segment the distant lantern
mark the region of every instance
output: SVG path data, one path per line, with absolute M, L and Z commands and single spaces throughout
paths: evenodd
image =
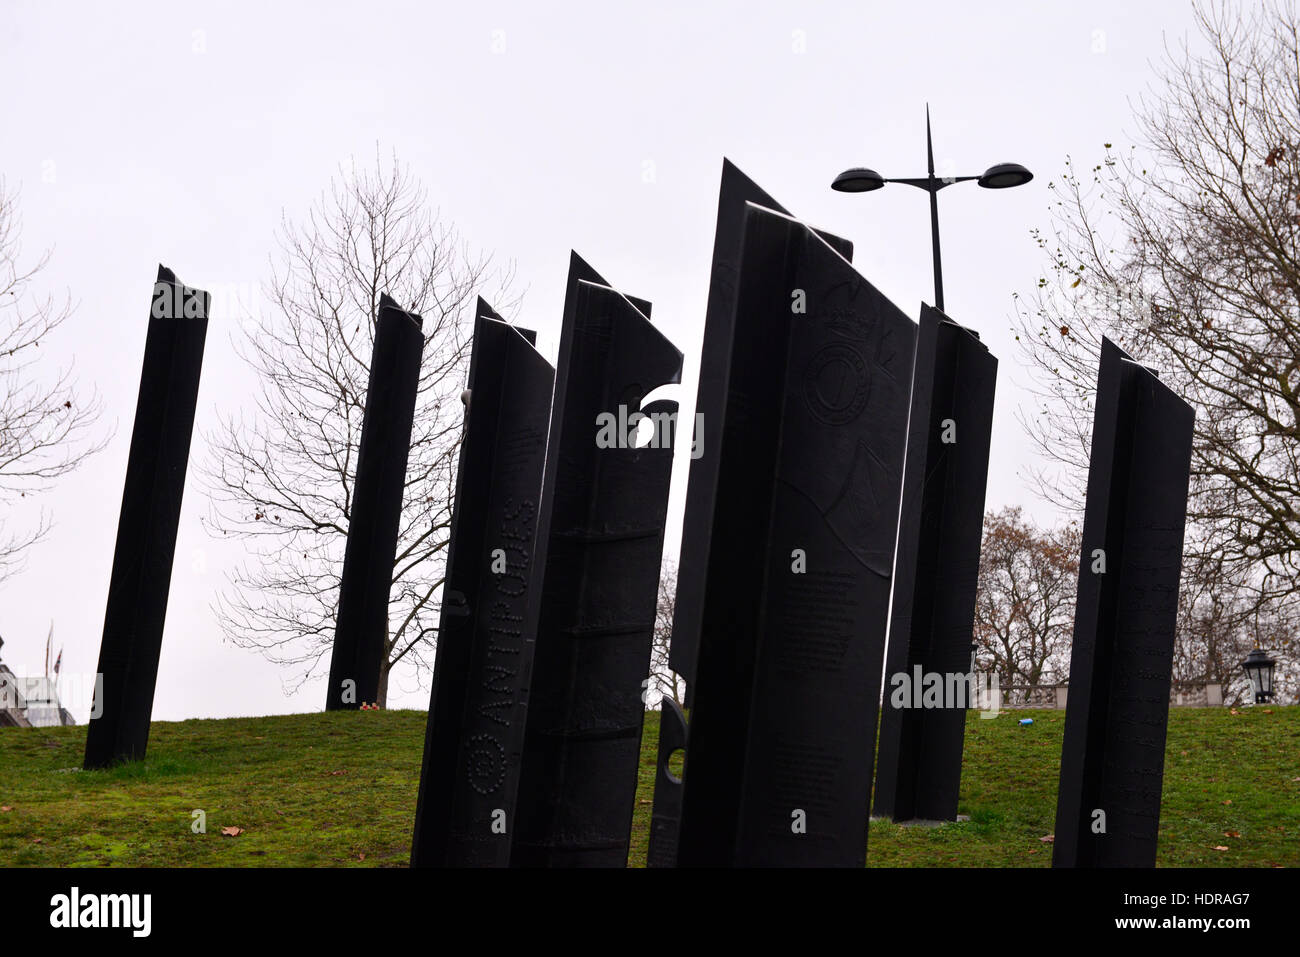
M 1256 647 L 1241 664 L 1249 680 L 1255 696 L 1255 703 L 1260 704 L 1267 703 L 1274 695 L 1273 685 L 1274 671 L 1277 662 L 1260 649 Z

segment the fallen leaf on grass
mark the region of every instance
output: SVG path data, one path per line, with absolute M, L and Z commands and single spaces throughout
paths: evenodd
M 38 844 L 43 844 L 43 838 L 39 837 L 35 837 L 33 843 Z
M 638 802 L 643 805 L 652 803 L 652 801 L 648 799 L 642 799 Z
M 230 826 L 228 827 L 222 827 L 221 832 L 222 836 L 228 836 L 235 837 L 245 832 L 245 830 L 237 826 Z
M 1229 805 L 1233 804 L 1231 799 L 1226 799 L 1222 802 L 1224 806 Z
M 12 806 L 4 805 L 0 807 L 0 812 L 9 812 L 12 810 Z
M 1043 843 L 1054 843 L 1054 834 L 1050 834 L 1038 839 Z
M 1214 846 L 1213 849 L 1217 851 L 1227 851 L 1230 849 L 1226 846 L 1220 846 Z
M 337 770 L 328 772 L 329 776 L 335 776 L 344 775 L 348 773 L 347 769 L 341 769 Z
M 1234 831 L 1227 831 L 1223 833 L 1226 837 L 1233 838 L 1240 838 L 1241 836 L 1240 832 Z
M 367 855 L 363 852 L 359 854 L 359 860 L 364 861 Z

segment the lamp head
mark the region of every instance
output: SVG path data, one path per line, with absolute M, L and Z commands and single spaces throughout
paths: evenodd
M 1265 703 L 1273 697 L 1273 683 L 1276 660 L 1260 649 L 1256 647 L 1241 664 L 1249 680 L 1257 703 Z
M 841 173 L 833 180 L 832 189 L 843 192 L 865 192 L 877 190 L 885 185 L 885 180 L 880 174 L 873 170 L 866 168 L 852 168 Z
M 985 188 L 996 189 L 1010 188 L 1025 184 L 1033 179 L 1033 175 L 1026 167 L 1013 163 L 1002 163 L 989 167 L 978 179 L 978 185 Z

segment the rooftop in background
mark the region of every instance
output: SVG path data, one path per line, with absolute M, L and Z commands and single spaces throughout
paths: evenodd
M 50 727 L 72 725 L 76 723 L 69 712 L 61 706 L 58 696 L 56 682 L 48 677 L 19 678 L 0 660 L 0 727 Z M 0 649 L 5 642 L 0 637 Z

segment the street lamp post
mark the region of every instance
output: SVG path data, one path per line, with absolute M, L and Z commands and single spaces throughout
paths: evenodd
M 944 311 L 937 199 L 938 191 L 954 183 L 975 180 L 981 187 L 993 189 L 1009 188 L 1022 185 L 1032 180 L 1033 174 L 1026 168 L 1016 163 L 1003 163 L 992 166 L 979 176 L 936 177 L 935 172 L 928 104 L 926 113 L 927 131 L 927 176 L 923 178 L 885 178 L 870 168 L 860 167 L 846 170 L 833 179 L 832 188 L 842 192 L 867 192 L 876 190 L 888 183 L 899 183 L 917 187 L 929 193 L 936 309 Z

